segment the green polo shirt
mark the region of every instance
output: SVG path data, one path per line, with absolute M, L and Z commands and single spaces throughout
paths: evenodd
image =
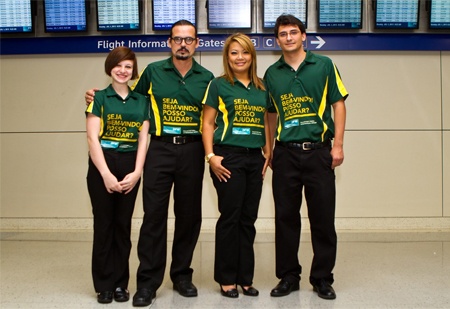
M 271 104 L 267 91 L 263 91 L 255 88 L 251 82 L 247 88 L 235 78 L 233 85 L 222 76 L 211 81 L 204 99 L 203 103 L 216 109 L 218 112 L 216 119 L 217 128 L 214 133 L 214 144 L 219 145 L 223 145 L 236 146 L 248 148 L 257 148 L 265 146 L 264 114 Z
M 193 66 L 183 78 L 175 67 L 171 56 L 170 58 L 149 64 L 142 72 L 132 88 L 136 92 L 150 97 L 150 114 L 151 116 L 149 133 L 159 136 L 170 135 L 200 135 L 202 108 L 202 100 L 209 82 L 214 78 L 213 74 L 201 66 L 193 59 Z
M 331 113 L 332 105 L 343 98 L 347 99 L 348 93 L 343 84 L 338 70 L 330 58 L 307 51 L 305 59 L 296 71 L 284 61 L 283 56 L 275 63 L 268 68 L 264 78 L 266 82 L 275 108 L 268 112 L 277 112 L 279 116 L 277 127 L 277 140 L 284 142 L 296 141 L 301 142 L 320 142 L 334 137 L 334 124 Z
M 116 93 L 111 84 L 106 89 L 96 92 L 94 99 L 87 108 L 86 113 L 91 113 L 101 118 L 101 128 L 99 138 L 102 148 L 120 152 L 137 151 L 139 133 L 145 120 L 149 119 L 149 106 L 147 98 L 130 90 L 128 96 L 124 99 Z

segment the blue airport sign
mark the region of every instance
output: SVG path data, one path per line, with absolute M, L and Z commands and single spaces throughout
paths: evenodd
M 131 35 L 127 36 L 84 36 L 62 37 L 14 38 L 0 38 L 0 50 L 2 55 L 27 54 L 55 54 L 78 53 L 106 53 L 118 46 L 128 46 L 136 52 L 163 52 L 169 50 L 167 39 L 167 35 Z M 450 34 L 444 34 L 336 34 L 308 33 L 305 47 L 310 50 L 357 51 L 367 50 L 376 51 L 390 51 L 394 50 L 413 51 L 450 51 Z M 199 47 L 196 51 L 221 51 L 228 34 L 199 35 Z M 257 51 L 281 50 L 272 34 L 249 34 Z

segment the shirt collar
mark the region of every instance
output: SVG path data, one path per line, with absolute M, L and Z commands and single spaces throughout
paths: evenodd
M 200 73 L 201 71 L 201 66 L 196 62 L 195 58 L 192 58 L 192 66 L 190 70 L 188 71 L 194 71 L 192 72 Z M 171 57 L 173 56 L 169 57 L 164 65 L 164 69 L 175 70 L 175 67 L 173 63 L 173 58 Z
M 119 95 L 117 94 L 112 85 L 111 83 L 106 89 L 106 94 L 108 97 L 115 96 L 116 96 L 122 100 L 123 100 L 123 98 Z M 138 95 L 133 91 L 131 90 L 129 86 L 128 85 L 129 92 L 128 96 L 124 99 L 127 100 L 129 98 L 137 99 Z
M 238 83 L 243 87 L 247 89 L 247 88 L 251 87 L 253 83 L 252 82 L 251 80 L 248 86 L 249 87 L 245 87 L 237 78 L 233 76 L 233 80 L 235 84 Z
M 310 50 L 304 50 L 306 51 L 306 55 L 304 61 L 305 62 L 311 64 L 315 64 L 316 62 L 316 58 L 315 54 L 309 51 Z M 278 61 L 278 67 L 289 65 L 285 62 L 283 54 Z

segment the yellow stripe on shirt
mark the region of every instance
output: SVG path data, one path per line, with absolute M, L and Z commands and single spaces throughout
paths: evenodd
M 107 137 L 103 137 L 103 140 L 108 140 L 121 141 L 132 142 L 136 142 L 139 140 L 137 139 L 131 139 L 121 138 Z M 129 134 L 131 134 L 130 132 Z
M 277 140 L 280 141 L 280 136 L 282 127 L 281 124 L 281 119 L 278 119 L 278 123 L 277 136 Z M 270 93 L 270 97 L 273 103 L 273 107 L 274 105 L 277 111 L 277 114 L 280 115 L 280 112 L 277 105 L 275 100 L 271 94 Z M 281 118 L 281 116 L 278 117 Z
M 224 128 L 223 133 L 221 139 L 221 141 L 223 141 L 229 125 L 228 112 L 226 108 L 225 104 L 220 96 L 219 97 L 219 107 L 218 105 L 219 111 L 221 111 L 223 115 Z
M 305 114 L 295 115 L 285 118 L 285 120 L 289 120 L 295 118 L 307 117 L 311 116 L 315 116 L 318 114 L 314 113 L 308 113 L 310 114 Z
M 130 87 L 133 92 L 137 84 L 140 80 L 141 76 L 145 70 L 147 68 L 145 68 L 142 70 L 141 71 L 138 77 L 132 86 Z
M 196 126 L 199 124 L 197 123 L 185 123 L 169 122 L 163 122 L 163 124 L 168 125 L 186 126 Z
M 103 105 L 101 108 L 101 114 L 100 121 L 101 119 L 100 129 L 99 136 L 100 138 L 103 134 L 104 123 L 103 116 Z M 94 102 L 90 103 L 93 104 L 93 103 Z
M 233 123 L 234 126 L 242 126 L 255 127 L 264 128 L 264 125 L 255 124 L 243 123 Z
M 348 93 L 342 82 L 342 81 L 336 67 L 333 62 L 333 64 L 334 68 L 336 77 L 336 80 L 337 86 L 342 96 L 345 97 L 349 94 Z
M 86 112 L 91 113 L 92 113 L 94 102 L 94 100 L 92 100 L 87 109 Z
M 162 131 L 160 119 L 160 114 L 156 100 L 152 91 L 152 83 L 150 83 L 149 91 L 148 92 L 150 96 L 151 103 L 154 115 L 155 120 L 154 118 L 156 128 L 156 132 L 155 132 L 157 136 L 160 136 Z
M 205 93 L 204 97 L 202 101 L 202 109 L 200 117 L 200 130 L 199 128 L 200 133 L 202 133 L 203 123 L 203 110 L 204 110 L 203 106 L 205 103 L 207 99 L 208 94 L 210 87 L 212 81 L 210 81 L 206 90 Z
M 327 76 L 326 86 L 325 84 L 324 90 L 319 108 L 318 115 L 322 121 L 323 125 L 323 129 L 324 128 L 322 133 L 321 136 L 322 142 L 324 139 L 324 135 L 326 132 L 328 128 L 327 124 L 323 121 L 323 115 L 325 111 L 326 107 L 326 102 L 328 83 L 328 78 Z

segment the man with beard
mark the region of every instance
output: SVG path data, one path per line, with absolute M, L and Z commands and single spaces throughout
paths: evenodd
M 185 297 L 197 296 L 197 290 L 192 281 L 192 270 L 190 266 L 201 227 L 201 200 L 204 169 L 204 150 L 200 131 L 202 107 L 201 103 L 209 82 L 214 78 L 213 74 L 201 66 L 192 57 L 199 44 L 196 27 L 187 20 L 181 20 L 173 24 L 168 43 L 173 55 L 169 58 L 149 64 L 142 72 L 132 88 L 136 92 L 150 97 L 150 127 L 151 141 L 147 154 L 143 177 L 143 196 L 144 216 L 138 243 L 138 255 L 140 263 L 137 273 L 137 291 L 133 298 L 133 306 L 149 306 L 163 280 L 166 263 L 167 245 L 167 223 L 169 199 L 172 186 L 174 186 L 174 202 L 175 224 L 170 275 L 175 290 Z M 86 98 L 91 99 L 92 91 L 88 91 Z

